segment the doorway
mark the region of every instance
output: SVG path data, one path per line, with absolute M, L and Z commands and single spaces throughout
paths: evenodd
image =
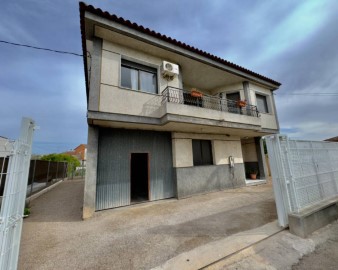
M 131 199 L 131 203 L 136 203 L 149 200 L 149 153 L 131 153 L 131 167 L 130 171 Z

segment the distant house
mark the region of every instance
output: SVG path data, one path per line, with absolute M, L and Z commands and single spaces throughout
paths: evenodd
M 80 145 L 75 148 L 75 149 L 64 153 L 75 157 L 80 161 L 82 166 L 86 166 L 87 147 L 87 145 L 85 144 L 80 144 Z
M 8 147 L 5 146 L 8 145 L 9 141 L 9 139 L 5 137 L 1 136 L 0 137 L 0 157 L 5 157 L 9 154 L 9 150 Z
M 279 133 L 279 128 L 273 93 L 279 87 L 280 83 L 208 53 L 99 9 L 80 3 L 80 16 L 87 99 L 88 143 L 88 163 L 86 175 L 83 218 L 90 217 L 95 211 L 128 205 L 142 201 L 152 201 L 174 197 L 178 199 L 204 193 L 243 186 L 246 178 L 251 171 L 258 172 L 258 178 L 265 179 L 263 161 L 259 143 L 262 136 Z
M 338 135 L 337 137 L 333 137 L 325 140 L 326 141 L 334 142 L 338 142 Z

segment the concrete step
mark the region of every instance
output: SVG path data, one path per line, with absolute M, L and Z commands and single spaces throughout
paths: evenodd
M 153 269 L 154 270 L 166 270 L 179 269 L 184 270 L 209 269 L 219 269 L 217 268 L 213 268 L 217 263 L 221 263 L 224 259 L 248 248 L 253 245 L 266 239 L 284 230 L 277 224 L 277 220 L 257 228 L 232 235 L 223 239 L 211 242 L 205 245 L 200 246 L 187 252 L 185 252 L 167 261 L 163 264 Z

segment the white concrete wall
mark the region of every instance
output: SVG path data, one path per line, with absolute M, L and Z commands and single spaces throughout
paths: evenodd
M 234 158 L 235 163 L 243 163 L 243 159 L 240 138 L 236 136 L 217 135 L 207 134 L 182 133 L 172 133 L 173 162 L 173 166 L 176 168 L 185 167 L 193 167 L 193 159 L 192 140 L 195 139 L 207 140 L 211 140 L 212 146 L 213 164 L 216 165 L 229 164 L 229 156 L 235 157 Z

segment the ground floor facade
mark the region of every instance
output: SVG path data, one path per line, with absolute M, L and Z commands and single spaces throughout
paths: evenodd
M 245 185 L 245 180 L 251 171 L 257 171 L 260 179 L 265 177 L 260 145 L 258 137 L 249 138 L 245 137 L 215 134 L 164 132 L 145 130 L 139 130 L 106 128 L 90 125 L 88 135 L 87 169 L 84 198 L 83 219 L 92 216 L 95 211 L 129 205 L 135 203 L 172 198 L 184 198 L 199 194 L 240 187 Z

